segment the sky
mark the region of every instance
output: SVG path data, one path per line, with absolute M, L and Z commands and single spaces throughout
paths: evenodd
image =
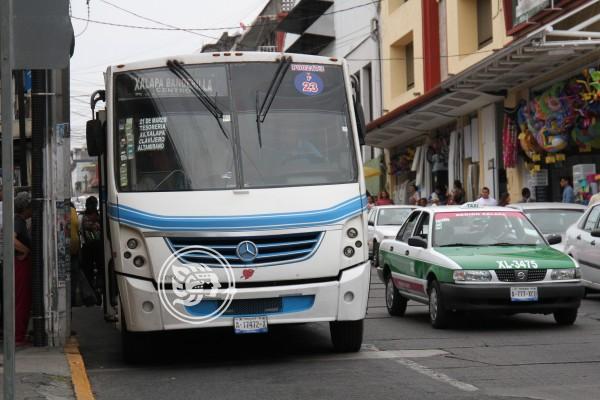
M 73 18 L 72 23 L 76 37 L 75 51 L 71 61 L 71 147 L 83 147 L 85 140 L 85 122 L 92 117 L 89 102 L 90 95 L 93 91 L 104 88 L 103 73 L 109 65 L 142 60 L 171 55 L 192 53 L 200 49 L 203 44 L 215 42 L 223 30 L 195 31 L 214 38 L 209 38 L 184 31 L 170 31 L 124 28 L 82 21 Z M 71 0 L 71 16 L 86 20 L 89 12 L 89 19 L 119 24 L 132 25 L 147 27 L 165 27 L 116 8 L 112 4 L 143 17 L 181 28 L 199 28 L 238 27 L 242 21 L 248 26 L 263 7 L 267 0 Z M 226 29 L 231 32 L 236 29 Z

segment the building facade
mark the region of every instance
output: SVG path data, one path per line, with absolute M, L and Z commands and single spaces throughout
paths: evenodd
M 397 203 L 407 202 L 410 184 L 416 184 L 422 197 L 428 197 L 436 188 L 449 191 L 457 179 L 465 188 L 466 200 L 476 199 L 482 186 L 489 187 L 494 198 L 509 192 L 513 202 L 519 201 L 522 187 L 529 187 L 538 200 L 560 200 L 559 180 L 561 175 L 574 179 L 582 202 L 597 189 L 594 164 L 598 165 L 599 157 L 595 102 L 589 107 L 589 100 L 595 96 L 594 79 L 599 47 L 598 1 L 536 0 L 501 1 L 483 0 L 385 0 L 381 8 L 384 115 L 368 125 L 367 144 L 386 149 L 387 185 Z

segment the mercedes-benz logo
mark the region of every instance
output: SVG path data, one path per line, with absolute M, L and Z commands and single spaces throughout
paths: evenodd
M 524 271 L 518 271 L 516 275 L 518 281 L 524 281 L 526 279 L 527 275 L 528 274 Z
M 251 262 L 257 257 L 258 253 L 258 249 L 255 243 L 248 241 L 243 241 L 236 247 L 236 253 L 240 260 L 247 263 Z

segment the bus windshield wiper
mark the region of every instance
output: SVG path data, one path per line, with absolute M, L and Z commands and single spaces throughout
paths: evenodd
M 218 125 L 224 136 L 229 139 L 226 131 L 222 123 L 223 113 L 214 100 L 210 98 L 204 90 L 179 61 L 175 60 L 168 60 L 166 64 L 170 71 L 179 78 L 182 82 L 186 84 L 190 90 L 213 116 L 217 122 Z
M 261 129 L 261 125 L 264 121 L 278 91 L 290 65 L 292 62 L 292 58 L 284 56 L 280 60 L 280 62 L 275 74 L 272 79 L 263 101 L 259 108 L 259 93 L 257 90 L 256 99 L 256 117 L 259 146 L 262 147 Z

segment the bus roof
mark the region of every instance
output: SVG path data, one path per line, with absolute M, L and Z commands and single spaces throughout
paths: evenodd
M 302 54 L 267 52 L 246 52 L 232 51 L 230 52 L 221 52 L 199 53 L 181 55 L 177 55 L 133 62 L 109 66 L 107 71 L 109 74 L 124 71 L 157 68 L 165 66 L 167 61 L 175 59 L 185 64 L 199 64 L 237 62 L 276 62 L 282 55 L 291 56 L 294 63 L 317 64 L 342 65 L 344 59 Z

